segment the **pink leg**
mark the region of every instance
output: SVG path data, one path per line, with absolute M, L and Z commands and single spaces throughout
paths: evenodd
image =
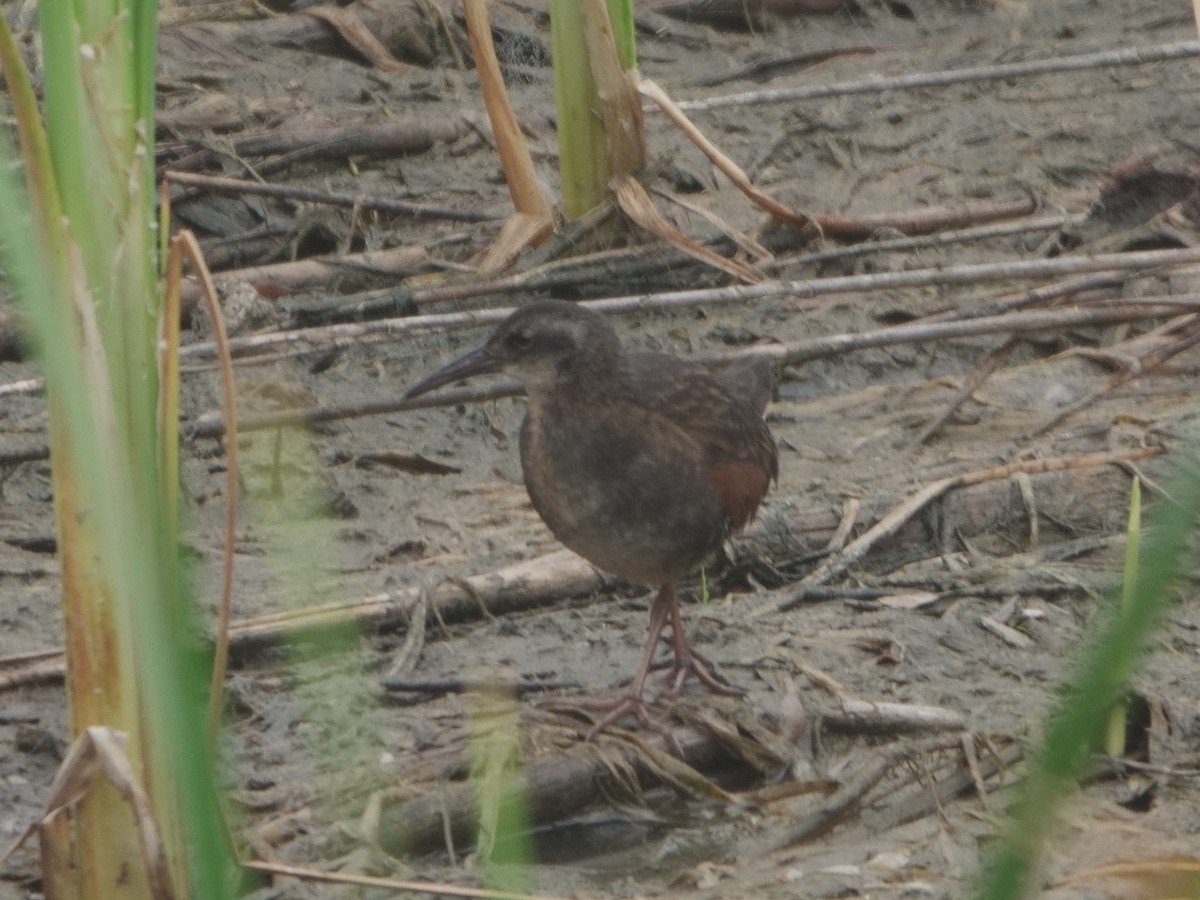
M 653 661 L 654 652 L 673 606 L 677 616 L 678 610 L 672 585 L 666 585 L 660 589 L 651 606 L 648 634 L 636 672 L 626 696 L 616 701 L 610 710 L 589 731 L 586 739 L 591 740 L 598 733 L 624 716 L 633 713 L 644 725 L 650 722 L 641 696 Z
M 716 693 L 728 695 L 737 695 L 742 693 L 731 686 L 715 671 L 715 667 L 706 659 L 690 647 L 683 628 L 680 608 L 672 585 L 670 597 L 669 615 L 672 632 L 672 642 L 675 658 L 671 679 L 666 694 L 672 696 L 679 692 L 689 675 L 694 675 L 711 690 Z
M 636 672 L 626 695 L 612 703 L 605 714 L 590 730 L 587 736 L 589 740 L 605 728 L 627 715 L 634 714 L 643 725 L 652 725 L 642 696 L 659 639 L 669 621 L 672 631 L 672 643 L 675 659 L 666 693 L 670 697 L 678 693 L 689 676 L 694 675 L 711 690 L 719 694 L 736 695 L 741 693 L 718 675 L 710 662 L 690 647 L 683 630 L 681 613 L 673 583 L 660 588 L 651 607 L 648 634 Z

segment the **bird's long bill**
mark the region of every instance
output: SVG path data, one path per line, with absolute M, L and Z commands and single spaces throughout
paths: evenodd
M 486 347 L 480 347 L 441 368 L 427 376 L 408 389 L 402 398 L 406 400 L 420 396 L 445 385 L 477 375 L 494 373 L 499 370 L 499 363 Z

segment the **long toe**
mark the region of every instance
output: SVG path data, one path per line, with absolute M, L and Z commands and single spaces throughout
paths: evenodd
M 672 697 L 678 694 L 689 677 L 694 676 L 714 693 L 730 696 L 741 696 L 744 692 L 733 685 L 719 673 L 711 662 L 693 650 L 681 658 L 677 657 L 671 671 L 667 688 L 663 695 Z
M 587 735 L 589 740 L 601 731 L 628 717 L 633 717 L 640 725 L 650 725 L 652 720 L 647 703 L 630 692 L 619 696 L 603 696 L 553 700 L 539 704 L 540 708 L 556 712 L 583 717 L 593 723 Z
M 634 716 L 641 725 L 647 727 L 655 727 L 645 702 L 638 697 L 627 696 L 611 702 L 610 708 L 589 730 L 585 737 L 588 742 L 594 740 L 598 734 L 630 715 Z

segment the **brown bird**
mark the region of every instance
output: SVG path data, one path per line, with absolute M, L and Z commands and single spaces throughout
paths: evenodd
M 499 325 L 484 345 L 422 379 L 405 394 L 406 400 L 461 379 L 488 373 L 506 373 L 523 384 L 529 401 L 519 439 L 525 485 L 535 508 L 557 539 L 599 568 L 625 580 L 659 589 L 651 609 L 649 632 L 628 696 L 615 703 L 593 732 L 632 712 L 647 719 L 641 697 L 658 639 L 669 621 L 675 661 L 668 692 L 677 692 L 691 673 L 717 692 L 735 693 L 688 644 L 682 626 L 675 585 L 720 548 L 728 536 L 750 523 L 778 470 L 777 448 L 761 415 L 770 397 L 772 373 L 765 359 L 709 367 L 661 352 L 624 350 L 611 326 L 599 314 L 565 301 L 539 301 L 524 306 Z

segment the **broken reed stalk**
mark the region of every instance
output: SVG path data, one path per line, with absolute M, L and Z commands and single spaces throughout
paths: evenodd
M 480 273 L 494 272 L 505 267 L 526 247 L 539 245 L 552 232 L 554 221 L 553 212 L 537 180 L 532 157 L 507 93 L 492 39 L 490 23 L 484 0 L 463 0 L 464 13 L 486 108 L 516 214 L 506 222 L 499 236 L 478 261 Z
M 1088 307 L 1014 313 L 978 318 L 947 319 L 943 318 L 880 329 L 873 332 L 832 335 L 791 344 L 761 345 L 746 350 L 723 353 L 697 354 L 695 358 L 702 361 L 725 362 L 748 356 L 761 356 L 782 365 L 794 365 L 868 348 L 984 335 L 1041 333 L 1054 329 L 1101 326 L 1162 317 L 1200 304 L 1200 294 L 1142 298 L 1136 303 L 1117 301 Z M 503 379 L 486 386 L 448 389 L 410 401 L 393 398 L 341 406 L 292 409 L 246 417 L 238 424 L 241 433 L 292 426 L 303 426 L 412 409 L 436 407 L 519 395 L 521 389 L 515 382 Z M 226 429 L 220 416 L 206 412 L 184 427 L 190 440 L 219 437 Z M 509 311 L 498 310 L 480 314 L 454 314 L 440 317 L 420 317 L 428 327 L 429 319 L 453 319 L 456 328 L 464 315 L 473 317 L 472 325 L 484 325 L 503 318 Z M 379 331 L 363 326 L 352 326 L 347 334 L 342 326 L 334 326 L 341 333 L 333 346 L 345 346 L 362 342 L 364 329 L 377 338 Z M 7 464 L 46 458 L 47 450 L 34 447 L 4 456 Z M 303 354 L 329 345 L 305 346 L 292 350 Z M 418 324 L 415 319 L 393 321 L 392 325 Z M 21 387 L 37 388 L 41 384 L 22 383 Z M 274 343 L 280 335 L 263 336 Z M 407 333 L 423 333 L 426 329 L 416 328 Z M 257 356 L 246 358 L 250 363 L 262 358 Z M 294 339 L 306 333 L 290 333 Z M 328 329 L 321 329 L 328 341 Z
M 162 174 L 166 182 L 187 188 L 237 196 L 254 195 L 361 210 L 368 210 L 420 220 L 438 220 L 468 222 L 490 222 L 499 218 L 495 213 L 480 209 L 460 209 L 412 202 L 369 194 L 354 194 L 309 188 L 297 185 L 267 183 L 227 177 L 168 170 Z

